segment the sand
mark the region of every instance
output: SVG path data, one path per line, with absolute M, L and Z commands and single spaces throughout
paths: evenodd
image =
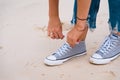
M 94 65 L 89 63 L 89 57 L 94 53 L 101 43 L 105 36 L 109 34 L 108 23 L 107 25 L 108 15 L 108 7 L 107 0 L 101 0 L 101 4 L 100 9 L 97 20 L 97 29 L 93 32 L 89 31 L 87 37 L 86 41 L 87 49 L 87 55 L 79 57 L 74 58 L 70 60 L 59 66 L 47 66 L 43 64 L 44 58 L 48 55 L 49 55 L 63 44 L 66 39 L 60 40 L 53 40 L 48 37 L 47 36 L 46 28 L 48 19 L 48 0 L 0 0 L 0 80 L 120 80 L 120 57 L 110 63 L 106 65 Z M 68 0 L 61 0 L 60 3 L 60 12 L 61 20 L 64 24 L 63 23 L 64 31 L 63 29 L 64 36 L 71 29 L 72 25 L 69 24 L 70 19 L 71 21 L 72 14 L 73 0 L 69 0 L 69 5 L 67 1 Z

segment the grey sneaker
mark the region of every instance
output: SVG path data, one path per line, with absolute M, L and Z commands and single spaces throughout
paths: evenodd
M 105 40 L 99 49 L 90 57 L 90 62 L 96 64 L 106 64 L 117 58 L 120 54 L 120 36 L 119 36 L 115 34 L 111 33 L 108 37 L 107 36 Z
M 86 54 L 85 51 L 86 53 L 86 48 L 85 43 L 86 42 L 82 41 L 80 43 L 75 45 L 75 47 L 71 48 L 73 47 L 69 47 L 71 46 L 66 42 L 54 53 L 51 55 L 45 58 L 44 63 L 48 65 L 57 65 L 61 64 L 66 61 L 73 57 L 82 55 Z

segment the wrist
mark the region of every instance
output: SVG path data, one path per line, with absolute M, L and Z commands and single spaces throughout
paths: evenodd
M 60 18 L 57 16 L 49 16 L 49 21 L 54 21 L 57 22 L 55 21 L 60 22 Z
M 59 21 L 60 23 L 60 18 L 57 16 L 49 16 L 49 21 L 56 21 L 54 22 L 58 21 L 57 22 Z
M 49 19 L 59 19 L 59 16 L 55 15 L 49 15 Z
M 120 32 L 116 31 L 112 31 L 112 33 L 117 35 L 120 36 Z
M 87 18 L 83 18 L 77 17 L 76 16 L 77 20 L 83 21 L 87 21 Z
M 77 30 L 78 31 L 84 31 L 87 27 L 87 26 L 86 22 L 82 22 L 84 23 L 77 23 L 75 26 L 75 27 Z
M 87 26 L 87 18 L 83 18 L 75 17 L 77 18 L 77 22 L 75 26 L 75 28 L 79 31 L 84 31 Z

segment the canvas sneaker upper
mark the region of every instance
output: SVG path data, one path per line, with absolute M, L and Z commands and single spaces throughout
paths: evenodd
M 115 34 L 111 33 L 110 35 L 106 37 L 104 41 L 100 47 L 91 57 L 92 62 L 94 62 L 96 59 L 96 63 L 98 61 L 99 63 L 100 60 L 104 62 L 102 63 L 104 63 L 105 58 L 108 62 L 116 58 L 116 56 L 120 55 L 120 36 L 119 36 Z
M 45 59 L 45 63 L 48 64 L 49 64 L 49 62 L 54 64 L 54 61 L 55 63 L 56 65 L 57 63 L 55 61 L 61 61 L 63 62 L 71 58 L 71 57 L 84 54 L 86 52 L 86 48 L 85 43 L 86 42 L 82 41 L 78 44 L 77 44 L 73 47 L 72 47 L 66 42 L 56 51 L 51 55 L 46 57 Z M 63 60 L 64 61 L 62 61 L 62 60 Z

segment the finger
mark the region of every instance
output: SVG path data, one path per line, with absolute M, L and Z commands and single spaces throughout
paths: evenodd
M 58 32 L 58 35 L 60 39 L 63 39 L 64 37 L 65 36 L 61 33 L 63 32 Z
M 71 47 L 74 47 L 74 43 L 72 42 L 69 43 Z
M 56 39 L 55 38 L 54 34 L 50 34 L 50 36 L 52 39 Z
M 77 44 L 79 43 L 75 41 L 74 43 L 74 40 L 71 44 L 72 48 L 73 47 Z
M 71 43 L 72 48 L 73 47 L 77 44 L 79 44 L 80 41 L 76 40 L 73 39 Z
M 73 43 L 72 39 L 68 38 L 67 39 L 68 44 L 72 47 L 74 46 Z
M 59 35 L 56 33 L 54 33 L 54 35 L 55 39 L 59 39 Z
M 50 36 L 50 30 L 48 28 L 47 33 L 47 35 Z
M 47 35 L 50 36 L 50 32 L 48 30 Z
M 83 37 L 80 37 L 76 42 L 76 44 L 80 42 Z

